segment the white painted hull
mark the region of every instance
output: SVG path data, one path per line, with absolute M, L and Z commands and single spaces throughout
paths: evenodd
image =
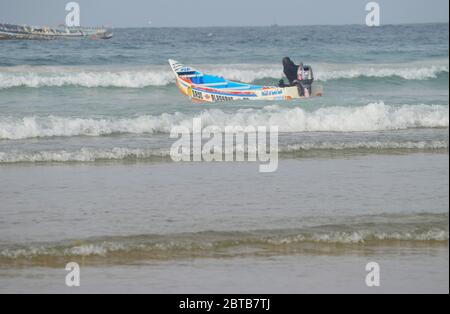
M 258 86 L 236 82 L 228 81 L 220 77 L 206 75 L 190 67 L 187 67 L 173 60 L 168 60 L 176 77 L 176 82 L 177 86 L 181 92 L 195 102 L 212 102 L 242 100 L 264 100 L 268 101 L 275 100 L 288 100 L 305 98 L 315 96 L 322 96 L 321 88 L 313 89 L 312 95 L 306 96 L 300 96 L 297 87 L 286 87 L 282 88 L 274 86 Z M 198 83 L 204 79 L 202 78 L 206 78 L 203 83 Z

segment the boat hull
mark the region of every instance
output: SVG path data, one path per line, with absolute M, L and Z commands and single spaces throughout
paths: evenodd
M 34 28 L 27 26 L 23 26 L 7 24 L 0 24 L 0 40 L 14 39 L 17 40 L 43 40 L 80 38 L 101 39 L 112 39 L 113 33 L 105 29 L 85 29 L 81 28 L 55 29 L 47 27 L 38 28 Z
M 217 102 L 243 100 L 287 100 L 308 98 L 300 95 L 297 86 L 291 87 L 261 86 L 257 86 L 241 83 L 229 81 L 219 77 L 210 76 L 211 82 L 206 81 L 201 84 L 194 83 L 200 77 L 207 76 L 191 67 L 187 67 L 173 60 L 168 60 L 176 77 L 176 84 L 181 93 L 188 97 L 194 102 Z M 315 87 L 309 97 L 322 95 L 321 87 Z M 214 87 L 221 86 L 221 88 Z

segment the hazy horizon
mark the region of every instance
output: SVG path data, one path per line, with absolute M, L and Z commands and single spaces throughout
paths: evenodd
M 275 6 L 271 0 L 248 1 L 230 0 L 226 3 L 203 0 L 195 0 L 188 3 L 184 2 L 173 3 L 162 0 L 131 0 L 127 1 L 119 0 L 77 0 L 81 7 L 81 26 L 98 26 L 103 25 L 118 28 L 153 27 L 224 27 L 267 26 L 275 24 L 282 26 L 335 25 L 364 25 L 366 16 L 365 5 L 370 1 L 366 0 L 347 0 L 343 2 L 320 0 L 313 1 L 295 0 L 285 0 L 281 6 Z M 445 0 L 377 0 L 381 7 L 381 25 L 448 23 L 449 2 Z M 19 24 L 42 25 L 58 25 L 64 23 L 66 14 L 65 7 L 69 0 L 0 0 L 0 22 Z
M 221 25 L 199 26 L 125 26 L 113 27 L 116 29 L 144 28 L 231 28 L 252 27 L 257 28 L 262 27 L 260 28 L 269 27 L 292 27 L 307 26 L 305 27 L 314 26 L 350 26 L 354 25 L 359 26 L 365 26 L 365 23 L 359 23 L 337 24 L 281 24 L 275 23 L 277 24 L 267 25 Z M 391 26 L 412 25 L 416 25 L 439 24 L 449 24 L 449 22 L 418 22 L 414 23 L 400 23 L 384 24 L 380 26 Z

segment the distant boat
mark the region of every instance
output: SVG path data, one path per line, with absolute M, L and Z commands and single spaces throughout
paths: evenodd
M 48 39 L 71 38 L 107 39 L 114 37 L 112 31 L 104 28 L 93 28 L 71 27 L 60 27 L 56 28 L 50 27 L 37 27 L 25 25 L 3 24 L 0 23 L 0 39 L 14 39 L 29 40 Z

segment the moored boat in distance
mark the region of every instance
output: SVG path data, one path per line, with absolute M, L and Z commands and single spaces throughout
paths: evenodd
M 11 39 L 29 40 L 38 39 L 48 39 L 71 38 L 107 39 L 114 37 L 112 31 L 105 28 L 95 28 L 73 27 L 40 27 L 24 25 L 6 24 L 0 23 L 0 40 Z

